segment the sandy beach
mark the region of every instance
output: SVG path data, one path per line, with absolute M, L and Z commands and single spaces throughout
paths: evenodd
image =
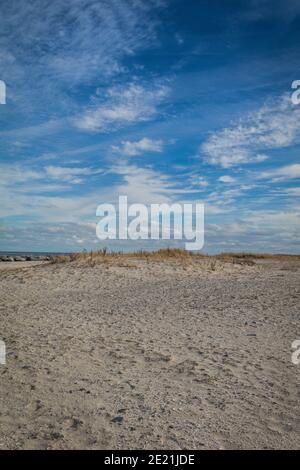
M 5 340 L 7 351 L 6 365 L 0 365 L 0 449 L 243 449 L 300 448 L 300 415 L 299 410 L 300 367 L 291 362 L 291 343 L 299 337 L 300 288 L 299 284 L 300 260 L 256 260 L 248 265 L 208 259 L 166 260 L 122 256 L 95 263 L 2 263 L 0 274 L 0 339 Z

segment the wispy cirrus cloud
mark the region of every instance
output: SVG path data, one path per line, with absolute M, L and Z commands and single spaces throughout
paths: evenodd
M 110 169 L 111 171 L 120 176 L 121 180 L 115 189 L 117 194 L 126 194 L 130 203 L 141 202 L 145 204 L 164 202 L 170 202 L 176 193 L 176 185 L 173 183 L 168 175 L 152 168 L 144 168 L 134 164 L 131 164 L 126 161 L 120 161 Z
M 288 0 L 284 3 L 280 0 L 250 0 L 247 4 L 244 11 L 236 16 L 245 21 L 258 21 L 262 20 L 266 18 L 279 18 L 284 21 L 288 23 L 293 21 L 300 13 L 300 6 L 298 0 Z
M 148 152 L 161 153 L 163 150 L 163 142 L 159 139 L 157 140 L 144 137 L 138 141 L 122 141 L 120 146 L 112 146 L 112 150 L 117 153 L 119 153 L 125 156 L 137 156 Z
M 107 132 L 111 130 L 115 130 L 123 126 L 149 120 L 157 114 L 159 106 L 168 94 L 169 90 L 166 85 L 162 85 L 151 87 L 132 83 L 128 86 L 120 86 L 111 88 L 107 91 L 105 100 L 101 102 L 99 97 L 94 97 L 93 102 L 89 109 L 74 121 L 75 126 L 80 129 L 91 132 Z
M 122 62 L 124 57 L 133 55 L 139 50 L 153 44 L 156 39 L 156 28 L 158 24 L 158 13 L 165 4 L 165 0 L 148 0 L 147 2 L 138 0 L 100 0 L 96 1 L 84 0 L 33 0 L 26 2 L 22 0 L 2 0 L 1 5 L 0 66 L 2 77 L 10 87 L 10 99 L 19 107 L 27 106 L 31 110 L 47 102 L 49 107 L 55 105 L 56 110 L 63 107 L 70 111 L 74 107 L 67 91 L 72 87 L 84 84 L 91 84 L 94 80 L 98 82 L 121 72 L 126 68 Z
M 288 165 L 276 168 L 261 172 L 258 176 L 258 179 L 270 179 L 273 181 L 283 181 L 292 179 L 296 179 L 300 178 L 300 164 L 290 164 L 292 165 Z
M 282 191 L 285 193 L 291 196 L 295 196 L 300 197 L 300 187 L 295 187 L 291 188 L 288 188 Z
M 205 159 L 209 164 L 216 165 L 226 168 L 232 167 L 236 165 L 263 161 L 268 158 L 265 152 L 271 149 L 287 147 L 300 142 L 300 109 L 292 104 L 290 96 L 286 94 L 278 99 L 264 105 L 257 111 L 249 114 L 231 126 L 213 134 L 202 144 L 200 150 L 204 155 Z
M 62 181 L 69 182 L 78 183 L 82 182 L 81 177 L 94 175 L 98 174 L 103 173 L 103 169 L 83 168 L 65 167 L 53 166 L 49 166 L 45 167 L 45 172 L 48 177 Z
M 229 221 L 215 224 L 207 224 L 206 235 L 206 241 L 208 248 L 213 247 L 218 247 L 218 250 L 225 250 L 242 251 L 250 248 L 250 251 L 254 251 L 253 246 L 256 252 L 262 252 L 299 253 L 300 209 L 298 205 L 291 210 L 258 210 L 254 212 L 248 211 L 242 216 L 235 212 L 233 219 Z
M 21 214 L 25 217 L 34 217 L 45 223 L 54 222 L 78 222 L 87 217 L 91 220 L 95 220 L 95 212 L 98 205 L 103 202 L 117 203 L 119 194 L 126 194 L 130 202 L 154 203 L 170 202 L 179 194 L 186 194 L 187 190 L 183 189 L 173 182 L 169 175 L 152 168 L 144 168 L 126 161 L 121 161 L 110 168 L 110 175 L 116 176 L 113 184 L 105 179 L 100 187 L 91 187 L 92 177 L 102 177 L 102 169 L 85 167 L 66 167 L 50 165 L 36 170 L 26 170 L 26 165 L 4 164 L 0 166 L 0 196 L 2 203 L 0 210 L 0 217 L 17 216 Z M 76 185 L 84 180 L 89 182 L 89 186 L 85 186 L 85 190 L 80 195 L 76 191 Z M 53 194 L 45 195 L 45 191 L 51 193 L 53 189 Z M 63 192 L 57 196 L 57 191 Z
M 2 53 L 1 59 L 11 66 L 38 66 L 46 68 L 48 72 L 52 71 L 58 79 L 63 78 L 74 82 L 88 76 L 98 75 L 100 71 L 109 74 L 119 68 L 118 62 L 119 58 L 127 54 L 133 54 L 138 48 L 146 46 L 155 39 L 155 28 L 157 21 L 155 10 L 164 6 L 165 2 L 161 0 L 149 0 L 145 2 L 137 0 L 130 0 L 125 2 L 121 0 L 102 0 L 98 1 L 80 0 L 67 0 L 63 3 L 59 0 L 34 0 L 27 2 L 20 0 L 2 1 L 2 33 L 0 45 Z M 26 60 L 20 61 L 20 55 L 26 50 Z
M 37 168 L 32 167 L 31 169 L 26 167 L 26 165 L 18 164 L 0 164 L 0 170 L 1 174 L 0 179 L 0 187 L 8 187 L 16 189 L 17 184 L 19 190 L 21 185 L 26 185 L 29 192 L 32 190 L 32 184 L 38 181 L 46 183 L 50 180 L 54 180 L 60 182 L 74 184 L 82 183 L 84 177 L 90 177 L 104 172 L 103 170 L 98 168 L 80 167 L 66 167 L 50 165 L 48 166 Z

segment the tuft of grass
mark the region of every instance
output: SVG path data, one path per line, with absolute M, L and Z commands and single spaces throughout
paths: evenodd
M 72 255 L 55 255 L 57 256 L 52 256 L 50 262 L 52 264 L 58 264 L 67 263 L 71 261 L 71 259 Z
M 196 255 L 193 254 L 193 253 L 183 249 L 177 248 L 172 249 L 170 248 L 165 248 L 167 249 L 162 249 L 155 251 L 141 251 L 134 253 L 130 253 L 129 255 L 134 257 L 143 258 L 162 259 L 169 258 L 189 258 Z

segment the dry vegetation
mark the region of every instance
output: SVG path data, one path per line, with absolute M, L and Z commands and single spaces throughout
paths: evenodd
M 205 261 L 210 262 L 212 270 L 217 262 L 248 265 L 255 265 L 255 260 L 290 261 L 300 261 L 300 255 L 274 254 L 238 253 L 231 252 L 214 255 L 209 255 L 201 253 L 193 253 L 180 248 L 172 249 L 168 248 L 155 251 L 142 251 L 130 253 L 118 252 L 109 252 L 105 249 L 87 252 L 73 253 L 66 255 L 60 255 L 52 257 L 51 263 L 74 263 L 87 264 L 90 266 L 103 263 L 112 264 L 117 264 L 124 267 L 134 267 L 134 265 L 128 264 L 129 260 L 164 261 L 188 263 L 190 262 Z

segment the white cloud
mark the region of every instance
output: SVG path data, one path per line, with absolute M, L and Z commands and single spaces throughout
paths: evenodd
M 176 192 L 175 187 L 171 183 L 168 176 L 158 171 L 148 168 L 142 168 L 136 165 L 130 165 L 125 162 L 121 162 L 112 168 L 112 171 L 122 176 L 122 180 L 116 189 L 116 193 L 127 195 L 130 202 L 137 202 L 145 204 L 169 202 Z
M 198 176 L 195 175 L 190 177 L 190 182 L 191 186 L 196 187 L 200 187 L 204 188 L 208 186 L 209 184 L 206 178 L 199 176 Z
M 5 187 L 13 187 L 16 189 L 31 192 L 34 187 L 37 191 L 40 188 L 42 183 L 47 187 L 47 181 L 52 180 L 73 184 L 76 184 L 82 182 L 82 177 L 89 176 L 102 173 L 104 171 L 100 169 L 74 167 L 48 166 L 38 169 L 27 167 L 28 163 L 26 164 L 0 164 L 0 186 Z M 51 189 L 55 190 L 54 185 Z M 35 184 L 39 181 L 39 185 Z M 50 186 L 48 186 L 48 190 L 50 190 Z
M 268 160 L 269 157 L 267 155 L 263 154 L 257 154 L 255 157 L 254 161 L 257 162 L 262 162 Z
M 40 137 L 46 134 L 49 135 L 55 133 L 59 130 L 66 126 L 68 120 L 62 119 L 53 120 L 47 121 L 41 124 L 33 125 L 35 126 L 23 127 L 9 130 L 5 131 L 0 131 L 0 136 L 6 137 L 20 138 L 24 139 L 24 138 L 29 140 L 33 138 Z
M 206 161 L 213 165 L 218 165 L 224 168 L 228 168 L 240 164 L 265 161 L 268 157 L 263 152 L 269 149 L 287 147 L 295 144 L 300 141 L 300 107 L 293 106 L 289 95 L 283 95 L 277 100 L 263 106 L 257 111 L 249 114 L 237 123 L 213 134 L 202 145 L 200 150 L 204 153 Z
M 143 168 L 127 162 L 120 162 L 110 169 L 118 177 L 113 184 L 99 187 L 95 190 L 88 190 L 81 194 L 68 193 L 49 195 L 44 194 L 43 187 L 48 188 L 41 179 L 42 186 L 38 192 L 39 179 L 46 177 L 55 182 L 66 176 L 78 177 L 80 169 L 85 176 L 90 176 L 91 168 L 47 167 L 36 173 L 28 167 L 26 174 L 25 167 L 19 167 L 15 174 L 19 179 L 17 184 L 13 177 L 13 171 L 9 172 L 11 179 L 6 180 L 6 185 L 0 191 L 1 204 L 0 209 L 0 217 L 12 217 L 21 215 L 24 219 L 21 226 L 0 227 L 2 243 L 12 247 L 16 246 L 41 247 L 42 240 L 48 248 L 56 245 L 61 247 L 92 246 L 95 241 L 95 210 L 99 203 L 106 202 L 116 203 L 120 194 L 127 195 L 129 203 L 138 202 L 146 203 L 183 202 L 178 200 L 182 194 L 183 198 L 189 191 L 176 183 L 166 174 L 150 168 Z M 240 219 L 241 213 L 231 201 L 249 187 L 245 187 L 213 194 L 205 198 L 205 213 L 219 220 L 226 213 L 229 223 L 218 222 L 218 228 L 207 227 L 207 248 L 213 241 L 214 247 L 223 245 L 224 247 L 235 246 L 240 249 L 254 250 L 262 247 L 266 251 L 277 249 L 283 251 L 295 250 L 298 238 L 300 218 L 299 208 L 289 206 L 289 210 L 271 211 L 245 211 L 243 219 Z M 25 176 L 20 180 L 21 173 Z M 35 220 L 40 222 L 35 226 Z M 51 186 L 47 185 L 50 192 Z
M 184 174 L 185 170 L 189 170 L 189 166 L 178 165 L 174 165 L 174 169 L 181 173 L 184 178 L 185 178 L 185 182 L 193 188 L 197 188 L 201 187 L 202 188 L 206 188 L 209 184 L 209 183 L 205 177 L 201 176 L 197 173 L 192 171 L 185 173 Z
M 128 156 L 137 156 L 142 154 L 145 152 L 150 152 L 161 153 L 163 150 L 163 142 L 160 140 L 155 140 L 144 137 L 140 140 L 135 142 L 127 141 L 123 141 L 120 146 L 112 146 L 113 150 L 123 155 Z
M 40 179 L 42 176 L 42 172 L 33 169 L 29 169 L 20 165 L 15 164 L 9 165 L 11 164 L 0 164 L 0 186 L 8 186 L 13 184 L 24 183 L 31 181 Z
M 232 250 L 258 252 L 274 252 L 299 253 L 300 208 L 296 206 L 291 210 L 268 210 L 244 211 L 241 218 L 241 212 L 234 211 L 228 221 L 224 220 L 215 224 L 206 224 L 206 246 L 221 250 Z
M 272 179 L 272 181 L 281 181 L 300 178 L 300 164 L 290 164 L 292 165 L 288 165 L 281 167 L 265 171 L 261 173 L 258 177 L 260 179 Z
M 115 87 L 108 90 L 107 94 L 107 98 L 104 103 L 97 104 L 99 99 L 95 98 L 95 104 L 74 121 L 76 127 L 86 131 L 97 132 L 106 132 L 110 130 L 116 129 L 126 125 L 149 120 L 157 114 L 159 105 L 167 95 L 169 90 L 167 86 L 162 85 L 150 88 L 144 87 L 137 84 L 133 83 L 126 87 Z
M 300 187 L 296 187 L 292 188 L 288 188 L 283 191 L 289 195 L 294 196 L 300 196 Z
M 274 236 L 279 235 L 284 233 L 286 237 L 287 236 L 291 236 L 294 234 L 298 236 L 300 228 L 300 212 L 297 206 L 293 212 L 289 211 L 261 211 L 255 212 L 251 215 L 247 219 L 249 223 L 253 224 L 258 230 L 266 230 Z
M 66 182 L 79 183 L 83 181 L 78 176 L 89 176 L 94 174 L 98 174 L 104 171 L 100 169 L 84 168 L 75 168 L 55 166 L 46 166 L 45 169 L 46 176 L 50 177 L 50 178 Z
M 201 187 L 207 187 L 209 184 L 207 180 L 203 177 L 199 177 L 198 179 L 198 183 L 196 179 L 194 182 L 194 184 L 195 182 L 197 186 L 197 184 Z
M 226 183 L 233 183 L 237 180 L 235 178 L 228 175 L 225 175 L 220 177 L 217 179 L 221 182 Z
M 131 165 L 126 162 L 117 162 L 119 163 L 110 169 L 110 173 L 118 177 L 114 183 L 101 186 L 96 189 L 89 190 L 89 186 L 84 186 L 85 191 L 81 194 L 70 193 L 70 185 L 76 184 L 77 178 L 90 177 L 102 171 L 101 170 L 88 168 L 71 168 L 56 166 L 48 166 L 37 172 L 25 169 L 25 165 L 16 167 L 12 165 L 4 170 L 0 166 L 0 170 L 4 183 L 0 188 L 0 217 L 15 216 L 21 215 L 28 220 L 35 218 L 44 223 L 68 222 L 77 223 L 88 217 L 95 221 L 95 212 L 98 205 L 103 202 L 117 203 L 119 194 L 127 195 L 129 202 L 152 203 L 162 203 L 174 200 L 177 194 L 188 192 L 173 184 L 168 175 L 150 168 L 142 168 L 136 165 Z M 57 195 L 54 187 L 49 186 L 49 182 L 64 182 L 68 186 L 63 194 Z M 44 184 L 50 193 L 54 188 L 54 194 L 46 195 L 43 189 Z M 60 190 L 64 188 L 56 188 Z

